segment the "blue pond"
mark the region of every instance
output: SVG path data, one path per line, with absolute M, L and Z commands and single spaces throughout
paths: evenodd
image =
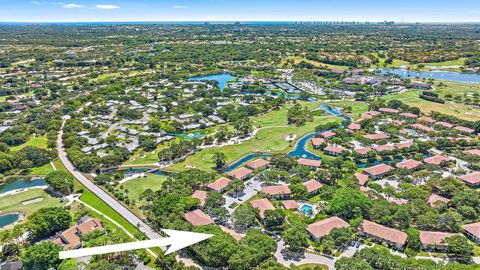
M 226 85 L 226 83 L 230 81 L 236 77 L 228 73 L 220 73 L 222 74 L 218 74 L 202 76 L 197 77 L 189 78 L 190 81 L 217 81 L 219 88 L 223 91 Z
M 245 163 L 250 161 L 254 159 L 259 157 L 263 157 L 264 158 L 270 156 L 267 154 L 255 154 L 251 153 L 251 154 L 246 155 L 234 162 L 226 166 L 225 166 L 224 170 L 227 172 L 231 171 L 239 167 Z
M 480 83 L 480 74 L 474 73 L 467 73 L 447 71 L 428 71 L 422 72 L 410 71 L 403 69 L 396 69 L 382 68 L 378 70 L 383 74 L 394 74 L 399 76 L 403 78 L 423 78 L 427 79 L 432 78 L 432 79 L 452 81 L 456 82 L 471 83 Z
M 0 228 L 2 228 L 15 222 L 19 219 L 19 214 L 13 213 L 12 214 L 8 214 L 2 215 L 0 217 Z
M 129 175 L 144 172 L 150 171 L 153 169 L 151 168 L 145 168 L 140 167 L 136 168 L 131 168 L 117 171 L 120 173 L 121 173 L 125 175 Z M 157 170 L 150 172 L 153 174 L 162 175 L 166 175 L 167 173 L 158 169 Z
M 29 180 L 21 179 L 18 179 L 14 180 L 10 180 L 5 183 L 7 184 L 0 185 L 0 194 L 14 190 L 20 189 L 47 185 L 44 179 Z

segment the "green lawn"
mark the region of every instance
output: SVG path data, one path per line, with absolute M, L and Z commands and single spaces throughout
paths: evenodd
M 44 190 L 38 189 L 34 189 L 23 192 L 17 194 L 0 197 L 0 213 L 9 212 L 22 212 L 29 215 L 37 211 L 42 208 L 59 206 L 63 205 L 58 198 L 54 198 L 47 194 Z M 43 201 L 39 202 L 32 203 L 27 205 L 23 205 L 22 203 L 39 197 L 43 198 Z
M 128 194 L 129 199 L 138 202 L 140 194 L 144 191 L 149 188 L 155 191 L 160 189 L 162 184 L 167 178 L 169 176 L 153 174 L 148 174 L 147 177 L 130 180 L 122 184 L 129 191 Z
M 412 91 L 407 91 L 400 94 L 393 94 L 382 97 L 384 99 L 388 101 L 394 99 L 400 100 L 406 104 L 412 106 L 419 107 L 423 113 L 429 113 L 434 111 L 455 116 L 465 120 L 475 121 L 480 120 L 480 109 L 473 109 L 467 113 L 467 106 L 463 104 L 459 104 L 447 101 L 447 103 L 443 104 L 427 101 L 423 99 L 419 98 L 420 91 L 416 90 L 410 90 Z
M 35 175 L 45 175 L 49 174 L 49 173 L 54 171 L 54 170 L 50 163 L 49 163 L 40 167 L 32 168 L 30 174 Z
M 350 106 L 352 110 L 350 111 L 352 112 L 346 113 L 346 114 L 355 119 L 356 119 L 360 118 L 361 114 L 362 114 L 368 111 L 369 107 L 368 108 L 368 103 L 351 100 L 342 100 L 344 101 L 339 101 L 328 103 L 329 105 L 336 106 L 344 108 L 347 106 Z
M 316 61 L 305 59 L 307 58 L 301 57 L 294 57 L 290 58 L 293 59 L 295 64 L 297 64 L 303 61 L 314 65 L 315 66 L 325 66 L 330 69 L 339 69 L 346 70 L 350 67 L 346 66 L 336 65 L 332 64 L 328 64 Z
M 423 65 L 428 66 L 442 67 L 455 66 L 463 66 L 466 59 L 467 58 L 462 58 L 458 59 L 449 61 L 437 62 L 422 63 Z
M 213 171 L 214 164 L 212 161 L 213 154 L 218 151 L 225 154 L 227 163 L 230 163 L 249 153 L 260 151 L 271 153 L 286 152 L 294 146 L 294 142 L 288 142 L 284 139 L 291 133 L 295 133 L 297 136 L 296 140 L 309 133 L 314 131 L 316 126 L 329 122 L 340 121 L 339 118 L 331 116 L 319 116 L 315 117 L 313 122 L 309 122 L 305 125 L 300 127 L 287 125 L 286 113 L 287 109 L 283 109 L 278 111 L 273 111 L 253 119 L 252 123 L 263 128 L 257 132 L 255 137 L 248 141 L 239 144 L 220 147 L 216 147 L 204 149 L 189 157 L 184 161 L 173 165 L 167 168 L 174 171 L 184 170 L 189 166 L 193 166 L 203 170 Z M 319 105 L 308 105 L 312 108 Z
M 301 270 L 308 269 L 313 269 L 315 267 L 321 267 L 316 269 L 328 270 L 328 266 L 323 264 L 307 263 L 309 264 L 302 264 L 297 266 L 297 269 Z
M 30 137 L 30 139 L 28 141 L 23 144 L 16 146 L 11 147 L 10 149 L 13 151 L 17 151 L 27 146 L 34 146 L 45 149 L 47 148 L 47 140 L 46 135 L 42 135 L 44 136 Z

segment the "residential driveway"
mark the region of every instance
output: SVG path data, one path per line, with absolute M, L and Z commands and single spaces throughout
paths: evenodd
M 277 250 L 274 255 L 277 261 L 282 264 L 288 267 L 291 264 L 297 265 L 306 264 L 310 263 L 323 264 L 327 265 L 329 269 L 335 269 L 334 267 L 335 261 L 332 259 L 320 255 L 308 253 L 304 253 L 301 259 L 296 259 L 284 258 L 283 254 L 281 252 L 284 248 L 284 241 L 282 240 L 278 242 Z
M 234 198 L 228 195 L 224 195 L 224 196 L 226 200 L 225 206 L 227 210 L 228 210 L 230 214 L 232 213 L 234 209 L 229 208 L 230 205 L 235 202 L 239 204 L 241 204 L 246 201 L 253 197 L 261 188 L 261 183 L 256 176 L 252 178 L 247 181 L 245 181 L 245 187 L 244 194 L 238 198 Z

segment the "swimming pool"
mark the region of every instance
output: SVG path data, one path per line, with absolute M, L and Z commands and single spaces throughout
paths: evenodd
M 313 216 L 313 206 L 307 204 L 303 204 L 300 208 L 299 211 L 306 216 L 309 217 Z

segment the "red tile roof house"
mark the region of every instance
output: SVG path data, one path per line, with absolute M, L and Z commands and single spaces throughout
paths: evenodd
M 419 122 L 429 123 L 432 124 L 437 122 L 436 120 L 430 117 L 420 117 L 419 120 Z
M 362 158 L 368 156 L 368 153 L 372 151 L 372 149 L 368 148 L 357 148 L 352 151 Z
M 280 199 L 278 200 L 285 199 L 289 199 L 291 194 L 291 192 L 289 188 L 290 187 L 285 185 L 283 186 L 266 186 L 261 188 L 261 192 L 266 194 L 269 198 Z
M 367 174 L 370 178 L 374 179 L 378 179 L 383 177 L 389 173 L 393 168 L 391 166 L 384 164 L 380 164 L 372 167 L 366 168 L 363 171 L 363 173 Z
M 473 172 L 469 174 L 464 175 L 459 177 L 459 179 L 463 181 L 470 187 L 475 188 L 479 186 L 480 184 L 480 171 L 476 171 L 478 172 Z
M 282 201 L 282 205 L 284 209 L 289 210 L 298 210 L 300 206 L 295 200 L 284 200 L 286 201 Z
M 298 164 L 304 166 L 310 167 L 314 169 L 317 168 L 319 168 L 321 165 L 321 161 L 319 160 L 307 159 L 303 158 L 299 158 L 297 161 Z
M 434 124 L 442 127 L 445 128 L 452 128 L 455 126 L 447 122 L 439 121 L 441 122 L 437 122 Z
M 414 124 L 410 125 L 411 128 L 422 131 L 427 132 L 433 132 L 434 130 L 434 129 L 428 126 L 427 126 L 420 124 L 416 123 L 418 124 Z
M 250 202 L 253 207 L 259 209 L 259 215 L 262 220 L 265 216 L 264 217 L 264 212 L 267 210 L 274 210 L 275 208 L 273 205 L 268 199 L 265 198 L 261 199 L 253 200 Z
M 461 126 L 457 126 L 453 128 L 456 129 L 456 130 L 461 132 L 465 134 L 472 134 L 476 131 L 473 129 Z
M 82 246 L 81 235 L 89 233 L 95 230 L 103 230 L 104 228 L 102 222 L 97 218 L 92 218 L 87 216 L 78 221 L 77 225 L 73 226 L 66 230 L 60 233 L 55 237 L 54 237 L 52 241 L 53 243 L 63 247 L 68 250 L 71 249 L 76 249 Z
M 318 240 L 327 235 L 335 228 L 345 228 L 349 227 L 349 224 L 340 218 L 334 216 L 314 223 L 307 226 L 306 230 L 312 238 L 314 240 Z
M 206 214 L 202 211 L 198 209 L 193 211 L 192 211 L 185 214 L 184 217 L 186 221 L 187 221 L 195 227 L 197 226 L 213 224 L 213 220 Z
M 391 152 L 395 150 L 395 147 L 392 145 L 380 145 L 373 148 L 377 153 L 380 153 L 384 151 Z
M 361 125 L 357 123 L 353 123 L 349 124 L 347 128 L 352 131 L 356 131 L 361 130 Z
M 458 234 L 442 232 L 424 231 L 420 231 L 420 237 L 421 247 L 423 250 L 432 251 L 445 251 L 447 247 L 448 247 L 446 243 L 446 239 L 450 237 Z
M 394 114 L 400 113 L 399 112 L 399 110 L 394 109 L 390 108 L 380 108 L 379 111 L 383 113 Z
M 419 168 L 422 163 L 420 161 L 412 160 L 414 159 L 410 159 L 399 162 L 394 166 L 397 168 L 401 168 L 411 170 L 415 170 Z
M 322 136 L 324 138 L 328 140 L 329 139 L 333 138 L 336 134 L 334 132 L 330 131 L 326 131 L 320 134 L 320 136 Z
M 464 229 L 464 234 L 473 241 L 477 243 L 478 244 L 480 244 L 480 222 L 475 223 L 467 224 L 466 224 L 461 227 Z
M 232 171 L 227 174 L 230 178 L 240 180 L 245 180 L 249 178 L 252 175 L 253 171 L 244 167 L 242 167 Z
M 413 147 L 413 143 L 411 142 L 402 142 L 404 143 L 399 143 L 395 144 L 395 147 L 398 149 L 405 149 L 409 148 L 407 149 L 411 148 L 412 145 Z
M 314 149 L 321 149 L 326 143 L 325 139 L 321 138 L 312 138 L 311 141 L 312 145 Z
M 368 181 L 368 175 L 363 174 L 359 173 L 355 173 L 354 176 L 357 180 L 359 185 L 362 186 L 364 186 Z
M 264 159 L 260 158 L 246 164 L 246 168 L 247 167 L 253 170 L 257 170 L 265 168 L 270 164 L 270 162 Z
M 401 231 L 384 226 L 364 219 L 360 227 L 359 236 L 365 236 L 370 237 L 374 239 L 379 242 L 383 242 L 396 249 L 403 250 L 404 247 L 407 240 L 407 234 Z
M 450 200 L 449 199 L 436 194 L 431 194 L 427 201 L 427 204 L 434 208 L 438 208 L 440 205 L 441 204 L 448 204 L 448 203 Z
M 389 137 L 390 136 L 382 132 L 381 133 L 371 134 L 364 135 L 364 138 L 375 141 L 375 140 L 388 139 Z
M 231 181 L 230 179 L 223 177 L 220 178 L 213 182 L 208 184 L 207 187 L 208 189 L 222 193 L 225 192 L 227 188 Z
M 346 149 L 340 146 L 335 146 L 329 145 L 323 149 L 323 152 L 328 155 L 334 156 L 338 156 L 342 154 L 342 152 L 346 151 Z
M 464 153 L 472 155 L 475 155 L 480 156 L 480 149 L 471 149 L 473 150 L 468 150 L 464 151 Z
M 405 113 L 401 113 L 400 116 L 408 118 L 418 118 L 418 115 L 411 113 L 407 112 Z
M 193 193 L 192 198 L 196 198 L 200 200 L 200 204 L 202 207 L 205 203 L 205 199 L 206 201 L 207 195 L 208 193 L 205 191 L 197 190 Z
M 319 193 L 320 189 L 324 185 L 319 182 L 316 180 L 312 179 L 302 184 L 305 186 L 310 197 L 314 196 Z
M 442 165 L 444 163 L 449 161 L 450 159 L 447 157 L 440 155 L 436 155 L 431 157 L 423 159 L 423 161 L 424 163 L 432 165 Z

